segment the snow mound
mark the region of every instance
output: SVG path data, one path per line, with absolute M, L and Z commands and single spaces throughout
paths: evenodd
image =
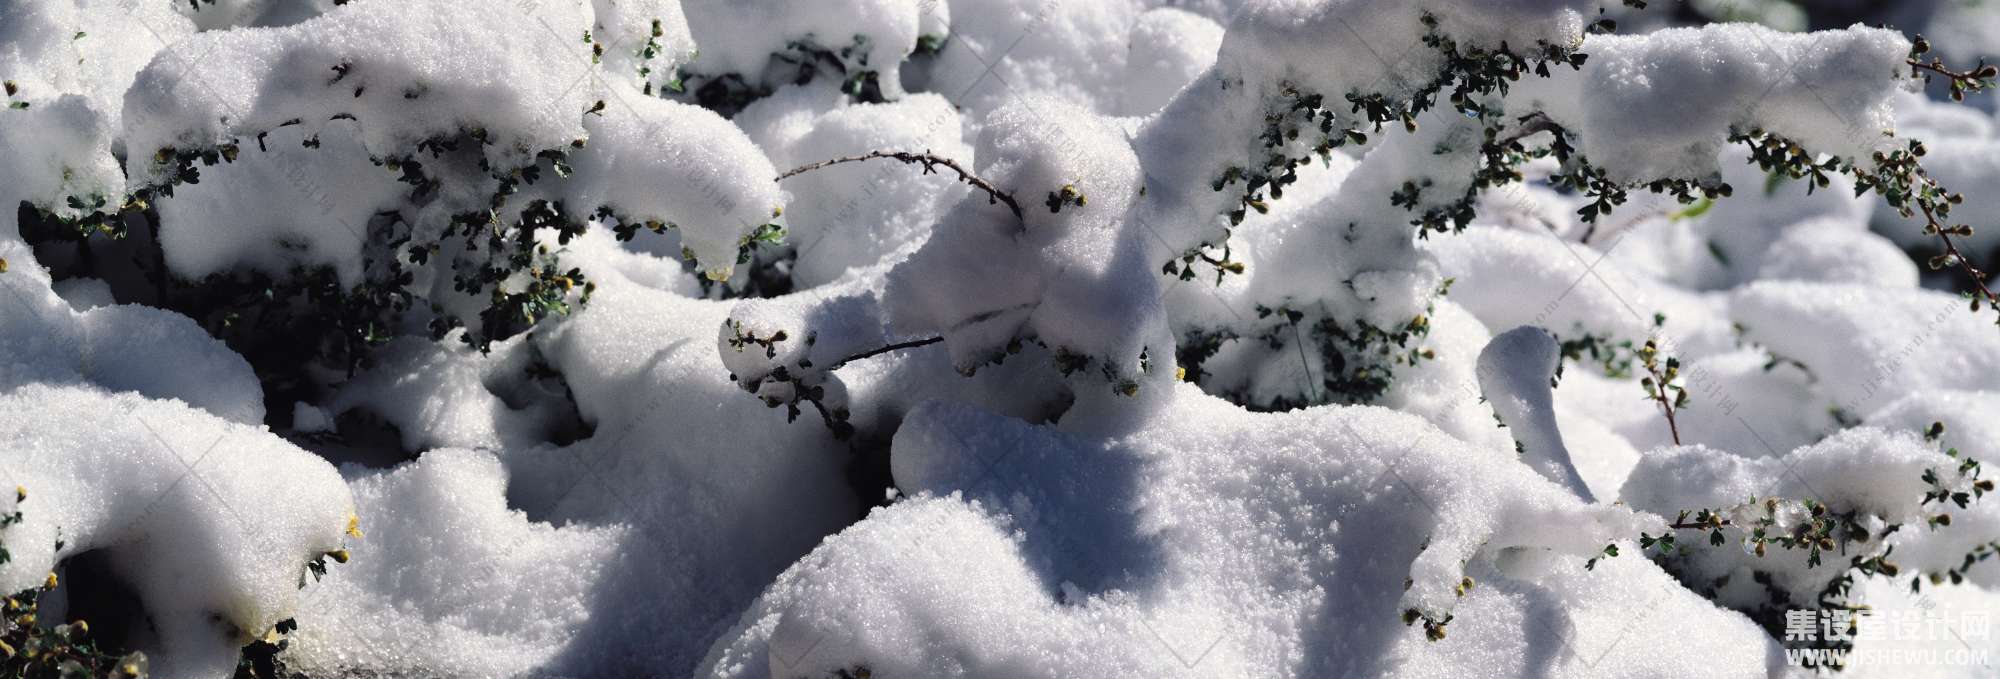
M 87 212 L 71 206 L 67 199 L 74 196 L 87 205 L 99 196 L 115 204 L 127 186 L 113 153 L 122 125 L 120 105 L 135 76 L 165 46 L 192 33 L 195 25 L 163 3 L 71 2 L 14 2 L 0 8 L 0 79 L 7 83 L 6 109 L 0 109 L 0 147 L 9 150 L 0 167 L 0 238 L 14 234 L 15 206 L 23 200 L 68 218 Z
M 601 118 L 593 116 L 587 122 L 591 144 L 574 157 L 574 173 L 565 183 L 570 206 L 608 210 L 627 223 L 660 222 L 677 228 L 681 245 L 714 281 L 730 277 L 746 237 L 781 214 L 785 200 L 774 182 L 777 171 L 762 151 L 737 127 L 715 113 L 698 107 L 627 92 L 617 95 Z
M 1597 35 L 1583 41 L 1581 50 L 1591 56 L 1581 72 L 1559 69 L 1547 80 L 1528 80 L 1515 97 L 1533 103 L 1582 137 L 1582 154 L 1620 181 L 1648 181 L 1658 178 L 1703 179 L 1718 172 L 1717 157 L 1732 131 L 1760 129 L 1792 139 L 1817 152 L 1864 161 L 1880 146 L 1892 141 L 1883 134 L 1894 129 L 1894 96 L 1907 81 L 1909 42 L 1898 30 L 1863 27 L 1809 33 L 1786 33 L 1751 24 L 1722 24 L 1691 28 L 1671 28 L 1640 35 Z
M 588 600 L 629 527 L 558 527 L 531 521 L 506 503 L 507 472 L 493 454 L 461 449 L 427 451 L 420 460 L 387 472 L 360 473 L 348 480 L 357 506 L 368 523 L 352 560 L 329 574 L 313 591 L 286 659 L 292 670 L 330 676 L 364 667 L 437 676 L 516 676 L 553 659 L 589 619 Z
M 1024 95 L 1044 96 L 1106 115 L 1130 114 L 1118 110 L 1123 92 L 1161 87 L 1179 88 L 1186 80 L 1174 83 L 1135 81 L 1127 57 L 1137 45 L 1128 46 L 1128 36 L 1135 36 L 1135 23 L 1144 3 L 1129 0 L 941 0 L 931 4 L 950 7 L 950 37 L 928 72 L 927 86 L 979 115 L 986 115 Z M 1189 51 L 1200 50 L 1198 41 L 1184 47 Z
M 127 169 L 137 185 L 154 184 L 166 178 L 154 155 L 161 149 L 204 149 L 275 130 L 296 120 L 307 134 L 315 134 L 337 117 L 354 117 L 361 145 L 376 157 L 402 156 L 421 142 L 478 127 L 491 134 L 484 158 L 496 169 L 526 166 L 538 150 L 562 148 L 586 135 L 581 117 L 593 104 L 593 90 L 569 86 L 589 73 L 588 59 L 561 57 L 580 53 L 588 16 L 570 3 L 540 3 L 532 15 L 512 3 L 478 7 L 454 2 L 412 2 L 365 2 L 293 26 L 262 30 L 201 33 L 177 43 L 176 52 L 203 56 L 199 59 L 158 58 L 140 73 L 124 99 Z
M 956 366 L 967 373 L 1006 354 L 1011 346 L 1032 339 L 1060 353 L 1074 354 L 1120 389 L 1135 392 L 1142 381 L 1157 380 L 1173 350 L 1160 300 L 1156 262 L 1163 257 L 1145 228 L 1126 219 L 1141 187 L 1137 158 L 1123 136 L 1100 117 L 1052 99 L 1027 99 L 1001 108 L 987 118 L 976 154 L 981 163 L 978 174 L 1024 203 L 1019 217 L 976 190 L 944 214 L 933 237 L 890 273 L 883 299 L 892 330 L 903 335 L 943 334 Z M 1043 116 L 1075 121 L 1057 126 Z
M 1911 577 L 1960 567 L 1962 558 L 2000 531 L 2000 507 L 1982 502 L 1963 510 L 1927 501 L 1926 471 L 1934 471 L 1947 487 L 1961 487 L 1960 463 L 1914 433 L 1861 427 L 1846 430 L 1782 456 L 1742 456 L 1701 446 L 1659 449 L 1644 456 L 1627 481 L 1620 497 L 1636 509 L 1673 516 L 1682 511 L 1716 510 L 1731 522 L 1718 546 L 1703 544 L 1669 560 L 1689 583 L 1727 582 L 1727 586 L 1714 586 L 1718 603 L 1746 611 L 1765 606 L 1767 601 L 1820 601 L 1833 582 L 1865 558 L 1883 554 Z M 1771 545 L 1760 553 L 1750 543 L 1749 528 L 1765 518 L 1774 522 L 1768 533 L 1775 537 L 1820 517 L 1840 516 L 1852 512 L 1870 534 L 1861 538 L 1840 533 L 1841 550 L 1825 554 L 1822 563 L 1812 564 L 1809 551 Z M 1941 512 L 1955 515 L 1947 525 L 1930 525 L 1927 521 Z M 1805 500 L 1822 505 L 1824 513 L 1808 511 Z M 1700 542 L 1701 533 L 1683 533 L 1686 542 Z
M 1946 438 L 1957 448 L 1972 458 L 1991 464 L 2000 459 L 2000 421 L 1990 416 L 2000 405 L 2000 391 L 1925 390 L 1897 400 L 1870 415 L 1866 424 L 1882 428 L 1924 432 L 1934 423 L 1945 423 Z
M 370 221 L 376 213 L 398 206 L 408 188 L 373 162 L 370 150 L 362 146 L 358 128 L 348 120 L 328 124 L 315 137 L 297 126 L 277 130 L 266 137 L 267 150 L 239 154 L 235 162 L 202 169 L 202 182 L 177 187 L 172 197 L 157 201 L 162 226 L 157 234 L 168 266 L 180 277 L 192 280 L 239 270 L 257 271 L 283 281 L 301 268 L 331 267 L 343 285 L 351 286 L 364 281 Z M 307 138 L 316 138 L 316 148 L 303 147 Z
M 523 379 L 509 379 L 527 372 L 533 348 L 521 338 L 497 344 L 485 354 L 462 344 L 455 335 L 440 342 L 411 337 L 395 339 L 373 354 L 374 366 L 345 383 L 325 405 L 326 416 L 336 416 L 353 410 L 366 411 L 397 427 L 404 451 L 454 447 L 496 449 L 525 448 L 545 439 L 561 415 L 551 403 L 561 396 L 533 393 Z
M 682 0 L 690 29 L 704 38 L 699 53 L 687 67 L 690 71 L 714 77 L 734 74 L 750 82 L 773 86 L 791 81 L 782 66 L 797 44 L 836 54 L 849 74 L 859 71 L 875 71 L 884 96 L 893 99 L 902 97 L 901 64 L 916 48 L 921 28 L 933 22 L 928 15 L 949 12 L 943 0 L 845 0 L 802 4 L 777 0 Z M 804 55 L 809 68 L 818 57 Z
M 151 398 L 176 399 L 225 419 L 247 425 L 261 425 L 265 413 L 262 387 L 250 365 L 186 316 L 141 305 L 109 305 L 78 311 L 58 296 L 26 247 L 0 240 L 0 257 L 23 263 L 0 277 L 0 338 L 9 348 L 0 358 L 0 387 L 11 389 L 32 385 L 93 383 L 108 390 L 137 392 Z
M 891 160 L 873 160 L 825 167 L 785 179 L 783 186 L 793 197 L 787 209 L 788 240 L 797 257 L 791 270 L 793 284 L 800 289 L 826 284 L 850 270 L 865 267 L 908 252 L 928 238 L 937 214 L 963 198 L 969 189 L 946 169 L 933 173 Z M 973 168 L 973 149 L 962 140 L 963 118 L 944 97 L 929 93 L 913 95 L 896 102 L 829 107 L 824 93 L 808 89 L 791 89 L 753 105 L 735 120 L 752 133 L 782 169 L 878 151 L 926 152 Z
M 327 674 L 399 674 L 687 676 L 710 644 L 776 574 L 861 512 L 843 476 L 846 448 L 809 422 L 794 423 L 741 392 L 711 343 L 734 303 L 696 299 L 651 287 L 659 260 L 623 250 L 603 231 L 591 231 L 572 254 L 601 274 L 593 303 L 549 331 L 498 345 L 486 359 L 462 350 L 395 346 L 390 362 L 335 402 L 395 419 L 418 445 L 450 441 L 499 442 L 492 451 L 434 450 L 388 473 L 348 470 L 362 516 L 383 554 L 330 584 L 327 605 L 301 617 L 292 652 Z M 589 436 L 561 446 L 515 438 L 536 414 L 506 411 L 518 394 L 527 346 L 568 388 Z M 501 596 L 491 583 L 517 583 Z
M 1989 321 L 1969 313 L 1965 301 L 1956 295 L 1926 290 L 1878 288 L 1853 284 L 1829 284 L 1776 281 L 1751 284 L 1731 294 L 1729 317 L 1745 328 L 1745 337 L 1769 348 L 1773 353 L 1810 365 L 1819 377 L 1818 392 L 1849 415 L 1865 417 L 1900 397 L 1927 390 L 1991 388 L 2000 372 L 2000 342 Z
M 1552 392 L 1556 371 L 1562 360 L 1558 344 L 1552 336 L 1539 328 L 1521 327 L 1499 335 L 1480 353 L 1477 372 L 1481 388 L 1503 424 L 1515 431 L 1522 461 L 1545 478 L 1567 489 L 1586 502 L 1596 502 L 1590 489 L 1579 475 L 1558 427 Z
M 918 493 L 828 540 L 779 579 L 712 652 L 699 676 L 814 676 L 863 666 L 878 676 L 1290 676 L 1399 675 L 1435 671 L 1547 672 L 1555 676 L 1649 676 L 1670 660 L 1616 645 L 1614 633 L 1579 632 L 1615 616 L 1634 596 L 1656 603 L 1644 620 L 1605 624 L 1638 635 L 1678 628 L 1701 635 L 1756 635 L 1747 622 L 1719 612 L 1641 559 L 1610 560 L 1587 572 L 1577 558 L 1652 520 L 1620 508 L 1587 506 L 1526 468 L 1464 446 L 1413 418 L 1377 409 L 1335 408 L 1259 416 L 1182 387 L 1173 409 L 1141 434 L 1105 439 L 1070 434 L 937 402 L 912 412 L 897 435 L 893 457 L 898 483 Z M 1699 662 L 1724 676 L 1762 676 L 1768 646 L 1729 643 Z M 1444 641 L 1426 642 L 1424 628 L 1398 624 L 1406 607 L 1453 618 Z
M 31 385 L 0 396 L 1 484 L 24 487 L 29 498 L 19 506 L 25 522 L 7 528 L 4 535 L 12 560 L 0 568 L 0 590 L 16 592 L 38 584 L 65 559 L 100 550 L 110 558 L 117 575 L 136 591 L 157 635 L 142 642 L 161 676 L 224 676 L 236 665 L 239 647 L 301 612 L 308 562 L 340 549 L 354 512 L 349 491 L 329 464 L 259 428 L 229 422 L 173 401 L 153 401 L 133 394 L 109 395 L 91 388 Z M 89 426 L 51 427 L 49 423 L 91 417 Z
M 187 317 L 164 310 L 138 305 L 121 305 L 96 308 L 80 314 L 79 321 L 87 342 L 82 364 L 86 378 L 111 391 L 134 391 L 153 398 L 178 399 L 221 418 L 242 424 L 257 426 L 265 420 L 262 386 L 249 363 L 215 339 Z
M 1156 112 L 1181 90 L 1210 68 L 1223 41 L 1224 27 L 1200 15 L 1170 7 L 1162 7 L 1141 13 L 1132 27 L 1126 64 L 1127 74 L 1119 111 L 1120 115 L 1139 116 Z

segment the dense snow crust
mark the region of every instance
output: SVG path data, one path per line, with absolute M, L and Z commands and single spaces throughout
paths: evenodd
M 1798 34 L 1742 23 L 1604 35 L 1592 23 L 1644 14 L 1587 0 L 537 0 L 475 3 L 456 0 L 24 0 L 0 5 L 0 244 L 0 487 L 22 486 L 21 522 L 0 524 L 4 594 L 59 580 L 44 608 L 52 623 L 96 576 L 134 592 L 135 638 L 160 677 L 230 677 L 246 643 L 283 639 L 285 666 L 309 676 L 1089 677 L 1780 676 L 1795 672 L 1771 611 L 1809 606 L 1854 573 L 1849 602 L 1889 611 L 1993 611 L 2000 567 L 1965 557 L 2000 550 L 2000 503 L 1953 504 L 2000 463 L 2000 332 L 1920 263 L 1936 239 L 1845 177 L 1813 189 L 1758 170 L 1731 134 L 1760 129 L 1853 162 L 1921 138 L 1932 177 L 1968 196 L 1955 215 L 1980 227 L 2000 205 L 2000 124 L 1979 108 L 1927 100 L 1909 78 L 1907 33 L 1863 26 Z M 477 328 L 375 327 L 366 362 L 273 366 L 223 340 L 232 316 L 170 311 L 214 281 L 321 282 L 334 292 L 386 285 L 419 311 L 475 316 L 486 300 L 454 279 L 454 267 L 498 265 L 469 238 L 421 255 L 384 234 L 434 241 L 466 224 L 492 229 L 588 274 L 559 314 L 477 349 L 460 341 Z M 1489 132 L 1549 146 L 1554 126 L 1607 181 L 1729 183 L 1734 196 L 1688 204 L 1637 186 L 1616 212 L 1588 224 L 1547 157 L 1487 186 L 1476 180 Z M 1587 53 L 1469 102 L 1503 114 L 1464 115 L 1430 82 L 1454 63 L 1439 39 L 1460 52 Z M 1829 514 L 1871 531 L 1823 556 L 1758 543 L 1751 526 L 1798 530 Z M 1651 342 L 1688 398 L 1668 420 L 1639 349 Z M 1376 126 L 1349 103 L 1426 95 L 1437 108 Z M 126 240 L 34 233 L 120 211 Z M 1417 219 L 1465 203 L 1477 212 L 1460 228 L 1421 231 Z M 1714 531 L 1669 527 L 1706 508 L 1730 523 Z M 922 155 L 918 163 L 879 158 L 785 171 L 877 151 Z M 2000 230 L 1980 228 L 1961 247 L 1990 253 Z M 1738 3 L 1781 26 L 1784 3 Z M 1920 668 L 1940 676 L 1986 676 L 1972 664 Z M 1937 15 L 1976 25 L 1993 17 L 1956 6 Z M 70 578 L 83 556 L 112 572 Z M 1991 636 L 1964 638 L 1971 651 L 2000 653 Z M 1852 570 L 1877 556 L 1900 574 Z

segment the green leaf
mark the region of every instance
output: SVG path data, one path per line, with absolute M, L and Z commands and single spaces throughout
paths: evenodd
M 1707 198 L 1702 198 L 1690 206 L 1670 215 L 1670 221 L 1676 222 L 1699 217 L 1709 212 L 1715 206 L 1715 201 Z
M 1706 243 L 1709 254 L 1725 266 L 1730 265 L 1731 261 L 1719 244 L 1713 241 Z

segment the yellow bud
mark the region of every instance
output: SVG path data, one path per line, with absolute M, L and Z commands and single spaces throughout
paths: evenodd
M 327 555 L 338 563 L 344 563 L 348 562 L 350 555 L 348 551 L 344 549 L 328 552 Z
M 1184 367 L 1176 367 L 1176 381 L 1186 381 L 1186 371 Z
M 0 258 L 0 273 L 8 273 L 8 267 L 7 260 L 3 258 Z
M 356 538 L 362 538 L 364 535 L 360 528 L 359 516 L 350 513 L 345 531 L 346 534 Z
M 25 501 L 27 495 L 27 491 L 24 486 L 17 485 L 16 491 L 17 497 L 17 502 Z
M 58 577 L 56 573 L 50 572 L 45 579 L 44 588 L 52 589 L 58 586 Z

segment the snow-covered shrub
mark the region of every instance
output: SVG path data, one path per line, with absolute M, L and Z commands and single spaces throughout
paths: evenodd
M 319 338 L 283 359 L 319 358 L 352 368 L 369 346 L 406 333 L 436 338 L 465 325 L 464 340 L 482 348 L 587 300 L 592 287 L 582 269 L 562 263 L 563 246 L 593 219 L 614 221 L 628 237 L 638 229 L 678 229 L 679 245 L 693 266 L 722 280 L 755 243 L 781 232 L 771 221 L 783 206 L 769 164 L 741 133 L 713 113 L 649 97 L 656 71 L 670 71 L 693 51 L 677 3 L 643 3 L 598 15 L 591 5 L 474 8 L 450 3 L 412 3 L 379 12 L 341 11 L 266 30 L 209 32 L 190 37 L 132 77 L 122 101 L 74 109 L 111 119 L 95 123 L 100 144 L 116 144 L 127 176 L 92 185 L 56 187 L 21 197 L 44 212 L 39 222 L 74 224 L 81 237 L 143 223 L 156 243 L 161 289 L 170 277 L 199 282 L 192 292 L 157 299 L 226 330 L 239 345 L 273 334 Z M 586 62 L 540 56 L 603 49 L 591 40 L 620 40 L 632 49 Z M 23 110 L 36 112 L 36 88 Z M 46 115 L 63 115 L 59 99 Z
M 1083 125 L 1092 115 L 1052 100 L 1000 105 L 981 130 L 980 173 L 1010 196 L 1047 196 L 1048 214 L 1011 215 L 990 196 L 971 195 L 942 221 L 950 226 L 889 271 L 883 292 L 783 303 L 746 302 L 723 328 L 719 344 L 745 388 L 796 416 L 809 401 L 838 436 L 852 433 L 847 385 L 831 372 L 882 352 L 943 342 L 958 370 L 968 373 L 1034 345 L 1065 375 L 1080 374 L 1065 421 L 1087 429 L 1137 426 L 1101 422 L 1105 392 L 1130 396 L 1165 381 L 1150 369 L 1163 348 L 1162 321 L 1179 337 L 1183 368 L 1243 371 L 1203 381 L 1242 401 L 1267 407 L 1382 396 L 1394 365 L 1420 365 L 1427 352 L 1406 348 L 1423 338 L 1437 301 L 1426 291 L 1448 287 L 1411 238 L 1462 231 L 1475 217 L 1483 189 L 1518 187 L 1528 166 L 1550 159 L 1547 182 L 1575 193 L 1585 241 L 1635 193 L 1660 194 L 1689 207 L 1672 213 L 1676 220 L 1698 218 L 1735 192 L 1720 173 L 1726 145 L 1741 145 L 1760 171 L 1825 190 L 1843 173 L 1857 192 L 1876 192 L 1905 214 L 1923 213 L 1926 231 L 1956 253 L 1952 238 L 1972 233 L 1947 221 L 1958 198 L 1933 182 L 1918 162 L 1927 149 L 1892 138 L 1891 101 L 1911 76 L 1930 71 L 1968 92 L 1983 87 L 1992 70 L 1950 71 L 1893 32 L 1860 28 L 1801 37 L 1735 25 L 1583 39 L 1586 24 L 1573 7 L 1531 21 L 1495 8 L 1425 8 L 1412 17 L 1333 3 L 1304 8 L 1250 8 L 1233 23 L 1217 67 L 1128 133 L 1137 157 L 1126 157 L 1117 132 Z M 1491 371 L 1528 370 L 1509 389 L 1483 382 L 1487 395 L 1561 377 L 1559 356 L 1590 357 L 1613 379 L 1634 379 L 1664 417 L 1673 444 L 1682 438 L 1677 416 L 1719 377 L 1707 363 L 1685 376 L 1680 347 L 1671 345 L 1665 313 L 1646 323 L 1581 317 L 1533 360 L 1498 352 Z M 1228 247 L 1238 227 L 1257 243 L 1260 214 L 1311 173 L 1307 161 L 1382 135 L 1391 127 L 1313 210 L 1276 225 L 1290 241 L 1237 262 Z M 1545 475 L 1591 499 L 1564 447 L 1546 396 L 1513 413 L 1496 402 L 1504 425 L 1529 429 L 1514 444 L 1529 460 L 1548 459 Z M 1368 38 L 1331 53 L 1318 38 L 1339 29 L 1365 36 L 1405 34 L 1422 43 L 1413 66 L 1363 54 Z M 1184 281 L 1216 276 L 1210 291 L 1175 298 L 1145 271 L 1163 261 L 1166 274 Z M 1327 279 L 1328 259 L 1343 257 L 1370 268 Z M 1254 307 L 1262 323 L 1223 316 L 1230 305 Z M 1964 376 L 1990 382 L 1995 371 L 1982 363 Z M 1952 486 L 1984 484 L 1969 466 Z M 1258 374 L 1268 362 L 1304 367 L 1274 374 Z M 1878 564 L 1858 556 L 1851 565 L 1867 576 Z M 1872 516 L 1906 521 L 1908 510 L 1884 510 Z M 1345 94 L 1347 112 L 1324 104 L 1333 94 Z M 1249 282 L 1231 291 L 1228 276 L 1247 271 Z M 1795 359 L 1773 343 L 1771 365 Z M 1142 397 L 1124 407 L 1143 411 L 1159 404 Z M 1227 343 L 1263 345 L 1252 358 Z M 1994 301 L 1981 285 L 1973 311 Z M 1954 255 L 1931 266 L 1971 266 Z M 1442 610 L 1418 615 L 1441 628 Z M 853 319 L 882 315 L 883 329 Z M 1539 44 L 1523 57 L 1507 45 Z M 1826 579 L 1846 572 L 1837 567 L 1814 572 Z M 1719 423 L 1704 417 L 1702 437 Z
M 1911 585 L 1963 582 L 1972 565 L 1996 552 L 1990 531 L 2000 525 L 1999 508 L 1979 502 L 1995 482 L 1980 478 L 1981 462 L 1952 449 L 1936 450 L 1911 433 L 1854 428 L 1780 457 L 1747 457 L 1694 445 L 1646 458 L 1627 479 L 1624 500 L 1633 507 L 1658 512 L 1677 512 L 1669 533 L 1641 536 L 1640 548 L 1658 556 L 1683 583 L 1724 605 L 1746 612 L 1777 636 L 1783 636 L 1786 610 L 1861 606 L 1851 591 L 1858 577 L 1911 575 Z M 1954 525 L 1954 516 L 1981 532 L 1942 529 Z M 1926 435 L 1935 442 L 1945 428 L 1938 423 Z
M 1159 114 L 1121 130 L 1080 123 L 1095 116 L 1058 102 L 1030 99 L 998 108 L 982 129 L 978 173 L 999 190 L 966 198 L 941 221 L 951 225 L 890 272 L 879 312 L 891 337 L 939 336 L 967 373 L 1034 342 L 1048 349 L 1061 372 L 1099 375 L 1116 393 L 1136 393 L 1171 335 L 1182 367 L 1197 381 L 1248 405 L 1278 409 L 1311 403 L 1373 401 L 1388 391 L 1397 369 L 1426 361 L 1420 345 L 1446 280 L 1400 225 L 1422 238 L 1467 227 L 1485 190 L 1518 187 L 1527 164 L 1553 159 L 1547 181 L 1584 199 L 1575 212 L 1592 230 L 1637 190 L 1705 205 L 1734 192 L 1719 174 L 1722 148 L 1740 143 L 1760 168 L 1823 189 L 1842 171 L 1901 211 L 1928 215 L 1925 231 L 1957 253 L 1951 237 L 1971 232 L 1947 221 L 1955 200 L 1917 164 L 1925 148 L 1892 140 L 1891 101 L 1914 72 L 1936 73 L 1967 89 L 1982 87 L 1990 67 L 1960 73 L 1917 59 L 1923 52 L 1892 31 L 1862 28 L 1795 37 L 1748 25 L 1666 30 L 1641 36 L 1592 36 L 1614 22 L 1586 23 L 1581 2 L 1531 10 L 1460 6 L 1392 9 L 1338 3 L 1310 8 L 1251 8 L 1237 17 L 1214 68 L 1179 93 Z M 737 318 L 722 333 L 726 352 L 759 342 L 770 364 L 737 371 L 747 387 L 775 403 L 809 399 L 844 353 L 824 348 L 779 367 L 772 337 L 830 339 L 814 327 L 745 324 Z M 1367 40 L 1321 44 L 1317 36 L 1340 31 L 1408 38 L 1412 46 L 1394 63 L 1374 53 Z M 1265 221 L 1272 205 L 1305 176 L 1339 187 L 1304 196 L 1318 204 Z M 1310 163 L 1373 142 L 1358 164 L 1330 178 L 1314 177 Z M 1049 214 L 1009 215 L 994 200 L 1044 197 Z M 868 336 L 835 344 L 841 350 L 888 343 Z M 1972 266 L 1964 257 L 1945 255 L 1932 266 Z M 1641 327 L 1620 336 L 1635 342 L 1651 329 Z
M 324 572 L 327 560 L 346 560 L 344 540 L 359 532 L 350 494 L 330 464 L 258 428 L 224 420 L 177 402 L 151 400 L 136 394 L 111 395 L 93 387 L 32 386 L 16 389 L 0 400 L 0 438 L 10 452 L 0 482 L 32 490 L 33 503 L 21 508 L 23 519 L 5 530 L 10 567 L 0 571 L 0 590 L 19 593 L 86 554 L 98 553 L 113 564 L 107 577 L 133 592 L 142 608 L 137 618 L 153 622 L 136 640 L 160 651 L 150 655 L 153 671 L 166 676 L 219 675 L 236 667 L 240 645 L 265 636 L 297 614 L 312 571 Z M 92 427 L 52 432 L 43 425 L 61 413 L 102 413 Z M 75 605 L 92 591 L 71 586 L 63 596 Z M 204 490 L 199 493 L 176 492 L 183 483 Z M 112 583 L 101 580 L 85 586 L 110 589 Z M 225 474 L 205 473 L 204 469 L 230 470 Z M 113 621 L 97 620 L 100 630 Z
M 88 612 L 99 652 L 143 651 L 163 676 L 569 676 L 1759 676 L 1843 662 L 1791 652 L 1883 647 L 1790 637 L 1797 615 L 1990 603 L 2000 518 L 1987 496 L 2000 362 L 1989 283 L 1992 116 L 1948 99 L 1980 100 L 1997 73 L 1976 52 L 1857 20 L 1937 28 L 1930 10 L 1831 9 L 1844 3 L 1647 3 L 1634 0 L 518 0 L 124 0 L 26 0 L 0 8 L 0 450 L 0 480 L 34 488 L 36 501 L 5 524 L 0 580 L 51 616 Z M 72 640 L 75 632 L 15 623 L 0 633 Z
M 943 29 L 949 24 L 949 6 L 935 0 L 860 0 L 820 3 L 809 6 L 771 0 L 688 0 L 684 3 L 689 27 L 699 34 L 729 37 L 704 45 L 702 57 L 689 64 L 677 89 L 691 89 L 704 103 L 726 110 L 769 94 L 783 84 L 804 85 L 817 78 L 834 80 L 842 91 L 868 102 L 902 98 L 901 65 L 915 51 L 934 48 L 946 38 Z
M 143 676 L 148 665 L 145 655 L 137 650 L 118 657 L 101 651 L 87 621 L 79 619 L 49 625 L 43 618 L 41 599 L 59 586 L 59 578 L 52 571 L 45 582 L 4 597 L 4 622 L 0 622 L 0 671 L 10 676 L 96 676 L 127 678 Z M 24 521 L 20 507 L 27 501 L 26 487 L 16 487 L 13 512 L 0 515 L 0 536 L 5 536 L 5 528 Z M 11 561 L 11 554 L 0 543 L 0 565 Z

